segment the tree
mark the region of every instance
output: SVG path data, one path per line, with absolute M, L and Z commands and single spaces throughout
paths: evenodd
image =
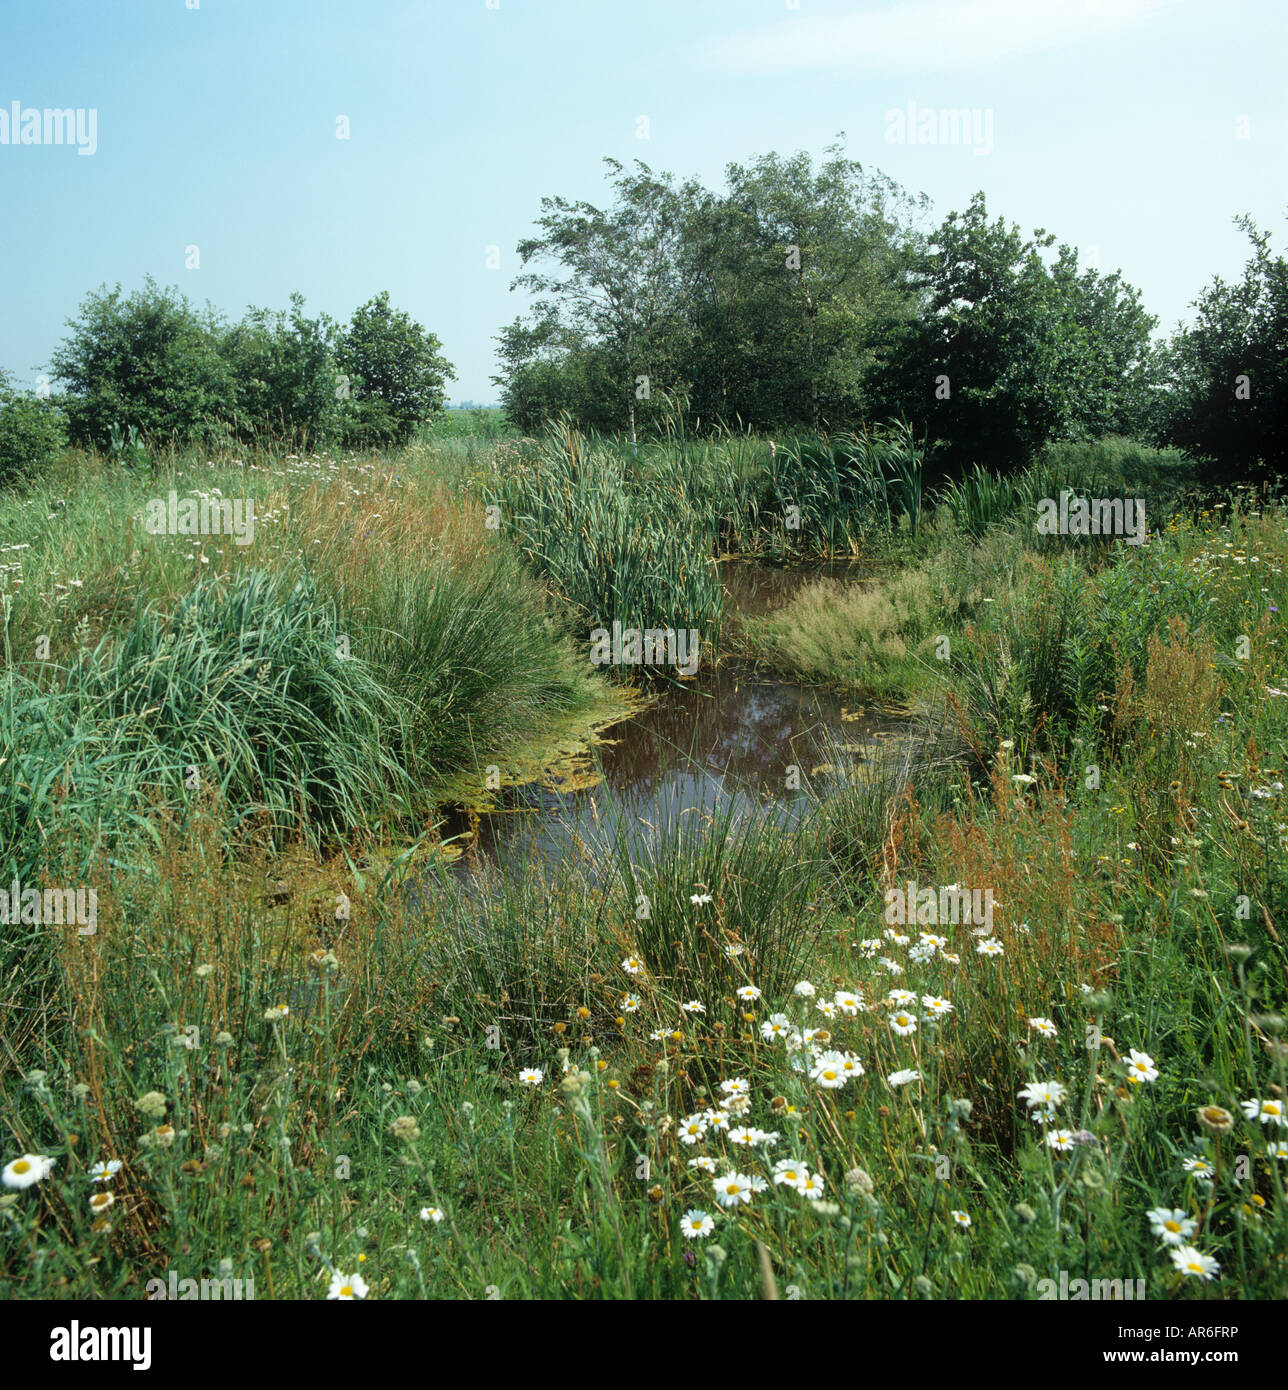
M 54 402 L 14 388 L 8 374 L 0 369 L 0 486 L 38 477 L 54 463 L 66 447 L 67 437 L 63 418 Z
M 1169 345 L 1168 359 L 1174 378 L 1162 432 L 1164 439 L 1202 458 L 1220 462 L 1230 474 L 1254 478 L 1288 471 L 1288 262 L 1270 254 L 1269 237 L 1245 217 L 1235 221 L 1252 241 L 1252 251 L 1241 281 L 1229 285 L 1217 276 L 1195 303 L 1198 318 L 1192 327 L 1179 329 Z
M 289 312 L 251 308 L 241 322 L 228 331 L 221 340 L 221 350 L 232 371 L 236 385 L 236 419 L 238 432 L 243 438 L 265 436 L 297 442 L 324 439 L 333 427 L 337 412 L 336 381 L 336 326 L 325 314 L 313 320 L 305 316 L 303 295 L 294 293 Z
M 407 312 L 391 310 L 387 290 L 354 311 L 339 348 L 340 370 L 350 377 L 349 388 L 359 407 L 365 402 L 378 403 L 377 409 L 356 412 L 368 425 L 379 416 L 385 419 L 393 437 L 387 442 L 404 443 L 413 437 L 419 423 L 444 409 L 447 380 L 456 380 L 453 365 L 440 355 L 441 341 L 408 316 Z
M 919 315 L 894 337 L 892 349 L 872 377 L 871 392 L 890 411 L 905 416 L 940 441 L 939 466 L 957 473 L 976 461 L 999 471 L 1026 465 L 1045 443 L 1064 434 L 1095 434 L 1138 427 L 1146 417 L 1155 363 L 1148 336 L 1155 321 L 1141 309 L 1137 292 L 1115 275 L 1078 274 L 1075 252 L 1062 246 L 1051 271 L 1040 254 L 1054 245 L 1054 237 L 1038 229 L 1029 240 L 1000 218 L 990 224 L 983 193 L 978 193 L 965 213 L 950 212 L 920 262 L 916 280 L 925 299 Z
M 669 173 L 657 176 L 639 160 L 630 173 L 617 160 L 605 159 L 617 199 L 610 210 L 557 197 L 541 199 L 540 235 L 518 243 L 522 266 L 552 261 L 558 269 L 552 273 L 524 270 L 511 285 L 544 296 L 534 307 L 530 326 L 514 325 L 500 339 L 511 378 L 537 360 L 558 364 L 574 354 L 592 353 L 600 369 L 586 378 L 611 382 L 608 400 L 593 403 L 592 412 L 628 428 L 633 446 L 637 442 L 638 415 L 675 383 L 678 341 L 682 335 L 683 299 L 677 261 L 686 198 L 698 195 L 696 185 L 675 186 Z M 508 378 L 493 378 L 504 387 Z
M 685 283 L 691 321 L 687 364 L 694 412 L 766 428 L 805 424 L 814 429 L 856 423 L 866 411 L 863 383 L 892 327 L 905 321 L 916 306 L 908 276 L 917 240 L 910 217 L 922 205 L 881 174 L 869 175 L 837 145 L 816 171 L 806 153 L 786 159 L 772 153 L 745 165 L 729 164 L 725 195 L 706 195 L 696 203 L 685 227 Z
M 122 433 L 129 427 L 148 441 L 178 444 L 217 437 L 235 416 L 236 394 L 232 368 L 218 350 L 224 324 L 211 307 L 200 313 L 175 289 L 162 289 L 148 276 L 144 288 L 123 299 L 120 285 L 85 296 L 78 319 L 67 321 L 71 332 L 51 358 L 54 372 L 68 387 L 66 409 L 74 441 L 106 448 L 115 424 Z

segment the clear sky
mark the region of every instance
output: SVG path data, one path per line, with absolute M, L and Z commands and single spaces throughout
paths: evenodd
M 292 290 L 339 319 L 380 290 L 439 336 L 459 375 L 452 399 L 495 400 L 493 336 L 526 302 L 508 289 L 543 194 L 602 200 L 604 154 L 720 184 L 726 163 L 766 152 L 820 154 L 844 130 L 849 155 L 932 197 L 935 220 L 985 189 L 991 214 L 1051 231 L 1141 287 L 1147 307 L 1170 329 L 1213 274 L 1237 275 L 1248 246 L 1231 219 L 1248 212 L 1282 249 L 1288 236 L 1288 103 L 1285 99 L 1286 0 L 625 0 L 0 0 L 0 108 L 78 108 L 97 141 L 92 155 L 67 145 L 0 143 L 0 364 L 33 385 L 85 293 L 105 282 L 133 290 L 148 274 L 236 317 L 249 305 L 284 307 Z M 953 144 L 891 143 L 890 110 L 974 110 L 980 135 Z

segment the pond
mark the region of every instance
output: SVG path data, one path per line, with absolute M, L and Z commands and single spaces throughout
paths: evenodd
M 804 686 L 744 662 L 727 660 L 695 681 L 665 685 L 650 705 L 596 737 L 592 776 L 507 788 L 502 808 L 474 816 L 461 807 L 450 813 L 439 834 L 463 850 L 456 871 L 467 876 L 483 857 L 497 863 L 563 859 L 577 842 L 603 833 L 605 827 L 643 824 L 659 830 L 673 823 L 673 817 L 731 807 L 735 813 L 766 809 L 787 824 L 808 804 L 809 785 L 816 789 L 833 775 L 836 758 L 861 766 L 879 761 L 884 742 L 904 736 L 908 722 L 893 713 L 869 710 L 830 691 Z M 802 585 L 823 578 L 841 585 L 861 582 L 867 576 L 850 564 L 781 569 L 728 561 L 722 569 L 733 607 L 740 614 L 760 616 L 786 603 Z

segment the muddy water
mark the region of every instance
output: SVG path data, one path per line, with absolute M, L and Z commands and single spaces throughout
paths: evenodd
M 883 741 L 900 736 L 902 721 L 846 703 L 833 693 L 806 687 L 733 661 L 695 681 L 664 686 L 656 701 L 627 721 L 607 729 L 595 751 L 596 784 L 567 791 L 533 784 L 508 790 L 503 810 L 481 815 L 474 826 L 464 814 L 442 827 L 445 838 L 456 834 L 464 853 L 458 865 L 465 874 L 483 856 L 498 862 L 565 858 L 574 842 L 602 836 L 611 826 L 647 824 L 661 831 L 677 817 L 731 806 L 736 813 L 764 807 L 786 824 L 805 807 L 808 787 L 826 785 L 838 754 L 859 764 L 878 758 Z M 862 581 L 863 574 L 851 565 L 788 570 L 728 563 L 723 570 L 733 606 L 740 613 L 759 616 L 780 607 L 802 586 L 822 577 L 839 585 Z

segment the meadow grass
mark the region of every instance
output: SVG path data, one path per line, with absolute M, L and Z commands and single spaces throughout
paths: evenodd
M 463 880 L 392 845 L 432 815 L 435 777 L 498 757 L 537 725 L 594 703 L 594 684 L 568 635 L 605 616 L 721 622 L 707 567 L 732 535 L 770 552 L 792 534 L 742 506 L 790 446 L 746 439 L 647 443 L 636 456 L 564 437 L 441 451 L 429 440 L 396 459 L 171 465 L 176 484 L 263 498 L 263 547 L 147 541 L 120 521 L 167 481 L 77 464 L 62 485 L 4 500 L 15 544 L 5 607 L 9 660 L 3 702 L 6 860 L 31 878 L 102 885 L 98 931 L 19 922 L 4 926 L 0 1098 L 6 1140 L 0 1268 L 15 1297 L 143 1298 L 151 1278 L 240 1277 L 262 1298 L 1038 1298 L 1057 1276 L 1145 1282 L 1149 1298 L 1281 1298 L 1288 1290 L 1284 756 L 1288 686 L 1276 623 L 1288 593 L 1286 517 L 1274 509 L 1178 516 L 1145 547 L 1043 546 L 1020 519 L 973 530 L 918 503 L 911 473 L 885 519 L 839 535 L 884 534 L 879 585 L 837 595 L 809 588 L 754 636 L 787 670 L 923 696 L 925 727 L 876 772 L 830 754 L 838 769 L 797 822 L 726 812 L 603 826 L 556 866 L 522 863 Z M 887 893 L 908 883 L 992 891 L 991 922 L 890 921 Z M 186 788 L 182 764 L 202 744 L 213 774 Z M 716 501 L 721 468 L 749 489 Z

